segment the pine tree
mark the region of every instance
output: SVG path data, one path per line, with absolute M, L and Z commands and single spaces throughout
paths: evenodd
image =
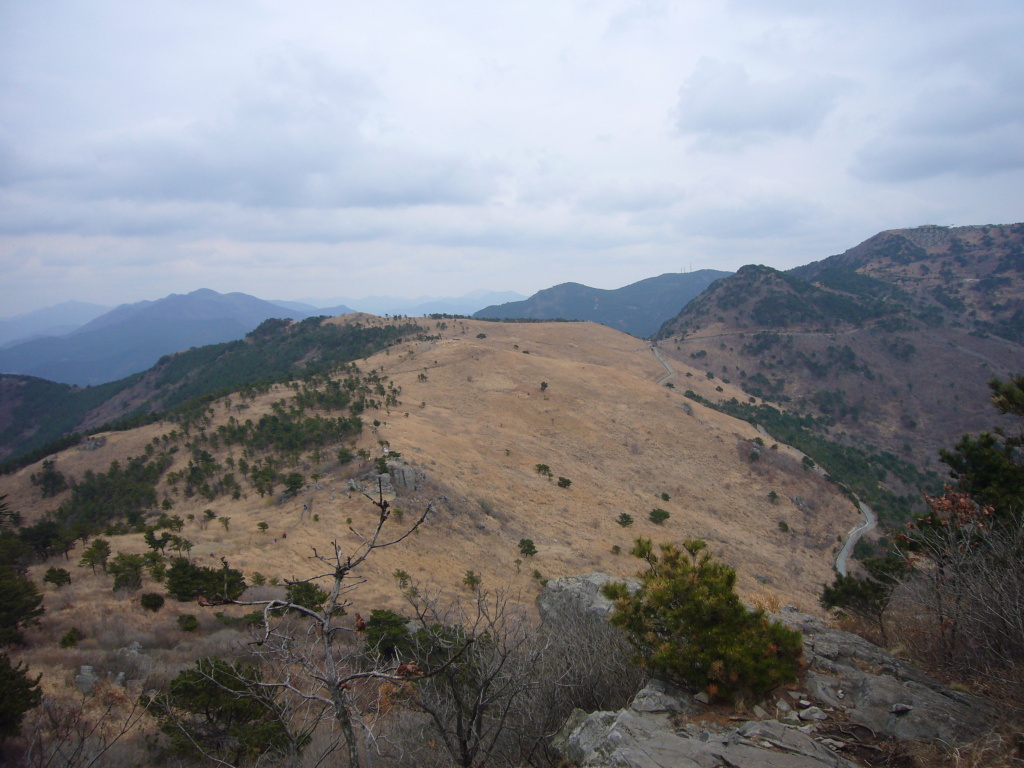
M 651 539 L 637 538 L 631 554 L 646 561 L 649 569 L 640 574 L 643 586 L 632 595 L 624 583 L 606 585 L 601 591 L 616 603 L 611 622 L 627 631 L 639 652 L 638 661 L 652 671 L 684 686 L 703 689 L 714 699 L 727 702 L 757 700 L 779 685 L 795 681 L 801 667 L 802 645 L 800 633 L 770 621 L 764 612 L 745 609 L 734 590 L 737 575 L 731 567 L 712 560 L 703 541 L 689 539 L 680 550 L 673 544 L 661 544 L 661 555 L 655 554 Z
M 21 662 L 12 665 L 7 653 L 0 653 L 0 743 L 5 738 L 19 735 L 22 718 L 27 711 L 39 705 L 42 695 L 39 686 L 40 675 L 33 680 L 29 677 L 27 667 Z
M 37 624 L 39 618 L 44 612 L 43 597 L 36 585 L 29 578 L 6 567 L 0 567 L 0 645 L 24 645 L 25 639 L 21 630 L 27 626 Z

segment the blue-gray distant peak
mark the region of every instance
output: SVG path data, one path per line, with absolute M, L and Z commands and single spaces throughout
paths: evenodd
M 565 283 L 540 291 L 524 301 L 511 302 L 487 307 L 475 313 L 473 317 L 493 319 L 512 319 L 516 318 L 582 320 L 601 323 L 641 338 L 649 337 L 667 320 L 677 315 L 685 305 L 718 279 L 726 277 L 732 273 L 716 270 L 700 270 L 692 273 L 668 273 L 636 282 L 618 289 L 597 289 L 578 283 Z

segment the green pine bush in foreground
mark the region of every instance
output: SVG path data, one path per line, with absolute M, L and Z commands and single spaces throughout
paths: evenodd
M 731 567 L 713 560 L 701 540 L 684 541 L 682 550 L 673 544 L 660 544 L 660 555 L 655 554 L 651 539 L 637 538 L 631 554 L 646 561 L 649 569 L 640 574 L 643 586 L 633 595 L 624 583 L 608 584 L 601 591 L 616 603 L 611 622 L 627 631 L 639 652 L 638 661 L 649 670 L 687 688 L 704 690 L 717 702 L 757 701 L 780 684 L 794 682 L 802 668 L 802 642 L 800 633 L 770 621 L 762 610 L 752 611 L 744 607 L 734 590 L 736 575 Z

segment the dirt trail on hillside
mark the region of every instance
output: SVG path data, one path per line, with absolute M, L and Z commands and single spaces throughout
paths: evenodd
M 656 345 L 657 344 L 652 344 L 650 348 L 654 355 L 661 363 L 667 371 L 667 375 L 661 378 L 657 382 L 658 385 L 663 385 L 677 373 L 664 358 L 660 353 Z

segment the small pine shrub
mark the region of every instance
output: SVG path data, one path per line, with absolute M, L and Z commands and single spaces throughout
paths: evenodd
M 66 569 L 62 568 L 51 567 L 46 572 L 43 579 L 44 583 L 51 583 L 57 588 L 67 585 L 71 583 L 71 575 Z
M 363 634 L 367 649 L 376 658 L 398 659 L 409 654 L 411 647 L 408 624 L 409 620 L 399 614 L 387 609 L 373 609 Z
M 329 596 L 328 592 L 313 582 L 297 582 L 286 585 L 286 600 L 295 605 L 314 611 L 321 611 Z
M 180 630 L 187 632 L 195 631 L 199 625 L 198 621 L 195 615 L 191 614 L 183 614 L 178 616 L 177 623 Z
M 632 516 L 626 513 L 621 513 L 616 520 L 619 525 L 623 527 L 627 527 L 633 524 L 634 520 Z
M 481 577 L 472 570 L 467 570 L 462 581 L 463 585 L 467 586 L 471 590 L 476 590 L 481 585 L 482 581 Z
M 145 593 L 140 598 L 140 603 L 143 608 L 150 611 L 155 612 L 159 611 L 163 606 L 165 602 L 165 598 L 161 595 L 157 593 Z
M 59 646 L 64 649 L 75 648 L 84 637 L 83 633 L 76 627 L 72 627 L 59 639 Z
M 777 686 L 795 681 L 802 664 L 802 641 L 800 633 L 770 621 L 763 610 L 748 611 L 735 592 L 736 571 L 711 559 L 702 540 L 687 540 L 681 549 L 674 544 L 662 544 L 657 555 L 650 539 L 637 538 L 631 554 L 647 562 L 648 570 L 640 574 L 643 586 L 632 595 L 624 583 L 605 584 L 601 592 L 616 603 L 611 623 L 626 630 L 639 651 L 637 660 L 648 669 L 683 686 L 702 689 L 718 702 L 758 701 Z
M 669 519 L 670 513 L 663 509 L 655 508 L 649 514 L 649 518 L 653 523 L 660 525 Z

